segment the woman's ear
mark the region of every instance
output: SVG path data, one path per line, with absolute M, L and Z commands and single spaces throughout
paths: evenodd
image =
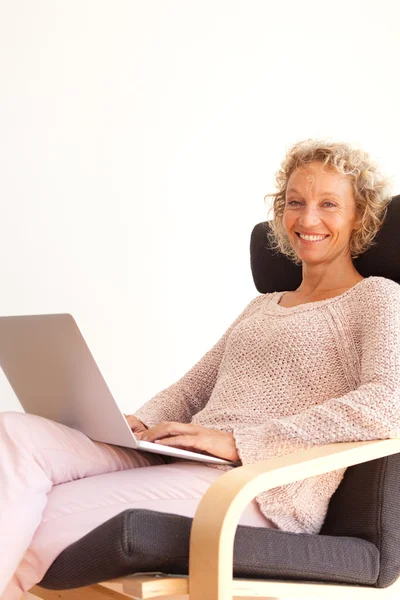
M 362 215 L 361 215 L 358 213 L 357 213 L 359 216 L 357 220 L 355 222 L 353 229 L 357 230 L 361 227 L 362 221 Z

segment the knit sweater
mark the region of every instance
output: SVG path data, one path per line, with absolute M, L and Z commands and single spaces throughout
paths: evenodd
M 400 437 L 400 285 L 384 277 L 371 275 L 336 297 L 285 308 L 277 303 L 285 292 L 263 293 L 252 299 L 219 340 L 183 377 L 150 399 L 135 414 L 148 428 L 162 421 L 177 421 L 233 433 L 240 460 L 244 465 L 328 443 L 383 439 Z M 256 496 L 261 512 L 282 530 L 301 533 L 318 533 L 322 527 L 330 499 L 342 479 L 346 468 L 274 488 Z M 234 467 L 221 465 L 209 465 L 227 471 Z

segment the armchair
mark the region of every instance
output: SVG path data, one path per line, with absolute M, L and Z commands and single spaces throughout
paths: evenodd
M 400 439 L 327 444 L 276 458 L 236 468 L 220 476 L 205 494 L 193 519 L 147 510 L 126 510 L 95 529 L 63 551 L 51 565 L 41 582 L 29 591 L 42 600 L 70 599 L 97 600 L 113 597 L 117 600 L 129 598 L 182 598 L 189 595 L 190 600 L 223 600 L 248 597 L 336 598 L 339 593 L 344 598 L 400 597 L 400 503 L 396 497 L 400 488 Z M 244 508 L 261 491 L 337 469 L 347 467 L 344 477 L 331 499 L 323 526 L 318 534 L 302 534 L 237 525 Z M 252 274 L 257 290 L 261 293 L 296 289 L 301 281 L 301 269 L 281 254 L 273 254 L 266 239 L 267 221 L 255 225 L 251 235 L 250 249 Z M 400 282 L 400 194 L 390 203 L 385 221 L 375 240 L 375 245 L 353 262 L 363 277 L 378 275 Z

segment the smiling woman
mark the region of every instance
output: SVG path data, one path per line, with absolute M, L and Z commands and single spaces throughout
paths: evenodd
M 279 191 L 274 196 L 274 219 L 272 224 L 278 248 L 303 265 L 303 280 L 297 292 L 260 294 L 253 298 L 209 351 L 190 370 L 126 418 L 138 438 L 214 455 L 246 465 L 329 442 L 382 439 L 400 436 L 400 285 L 381 276 L 363 278 L 355 269 L 351 259 L 368 247 L 383 221 L 388 200 L 384 181 L 366 155 L 345 145 L 307 141 L 292 147 L 277 177 Z M 127 508 L 144 508 L 192 517 L 210 484 L 236 465 L 200 463 L 171 458 L 94 441 L 79 431 L 33 414 L 0 412 L 0 595 L 3 600 L 16 600 L 42 578 L 56 557 L 67 547 Z M 248 505 L 241 517 L 240 524 L 299 533 L 319 533 L 330 501 L 344 474 L 342 469 L 262 492 Z
M 285 295 L 282 299 L 282 304 L 329 297 L 340 291 L 347 289 L 362 279 L 352 261 L 374 243 L 373 240 L 386 217 L 386 208 L 390 201 L 389 179 L 383 177 L 366 152 L 352 148 L 349 144 L 312 140 L 306 140 L 291 146 L 276 175 L 278 192 L 264 196 L 273 198 L 273 218 L 269 223 L 270 228 L 267 234 L 271 248 L 278 250 L 298 265 L 302 264 L 302 282 L 298 289 Z

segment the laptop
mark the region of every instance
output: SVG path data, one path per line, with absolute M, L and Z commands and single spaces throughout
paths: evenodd
M 125 417 L 112 395 L 72 315 L 67 314 L 56 314 L 6 316 L 0 317 L 0 365 L 25 412 L 43 417 L 79 430 L 93 440 L 133 449 L 208 463 L 233 465 L 238 464 L 215 456 L 190 451 L 136 439 Z

